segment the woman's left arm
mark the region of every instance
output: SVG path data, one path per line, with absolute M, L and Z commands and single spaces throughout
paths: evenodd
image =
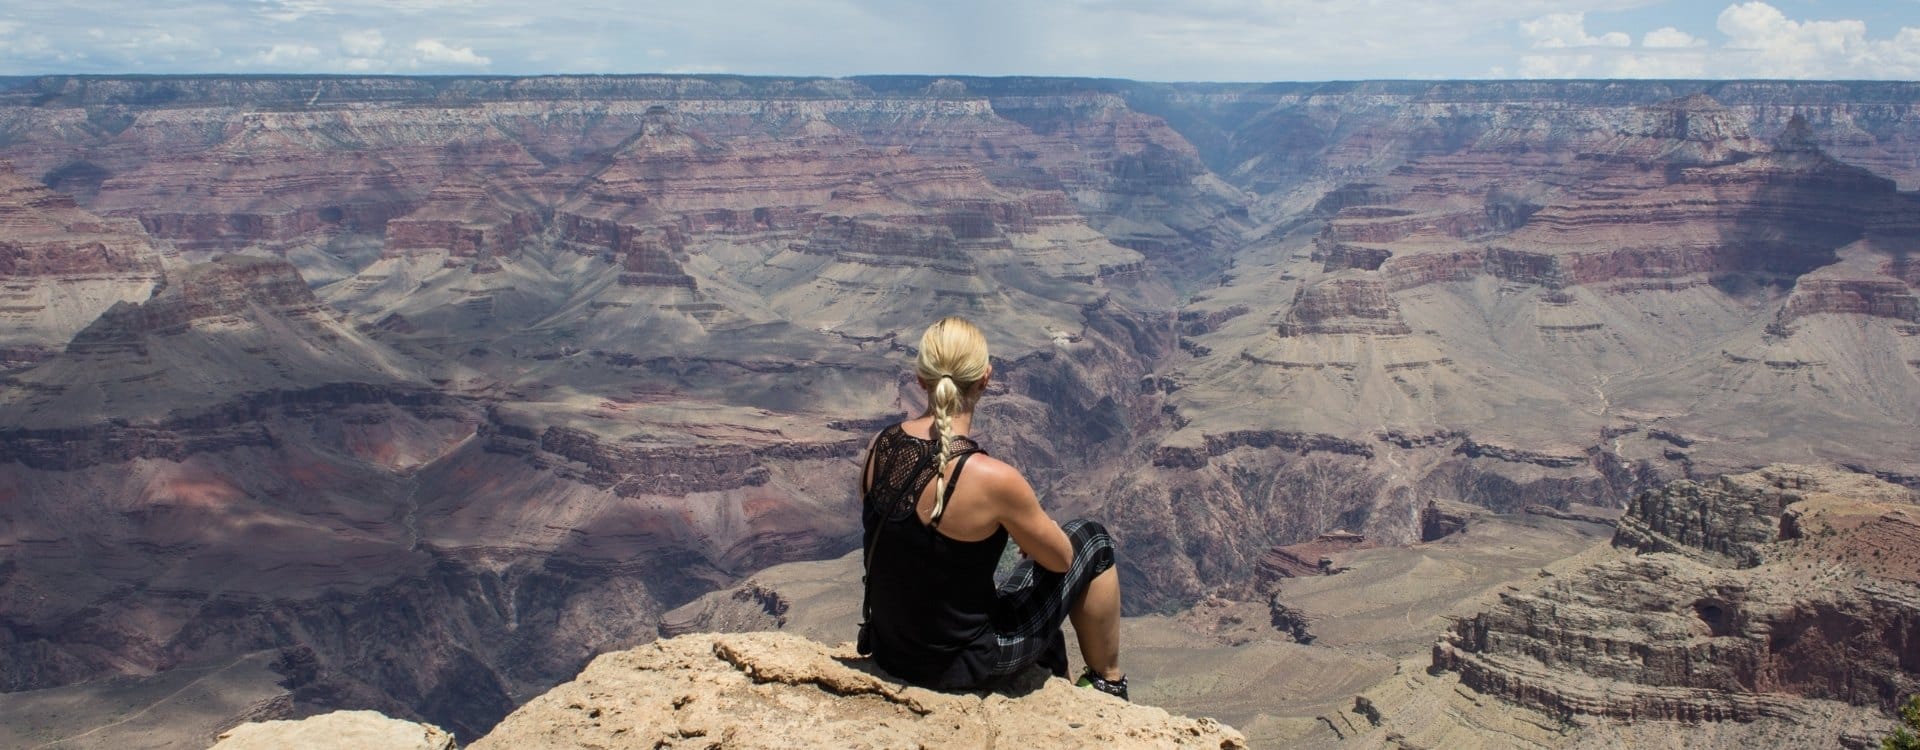
M 1018 471 L 1001 463 L 992 474 L 989 490 L 998 519 L 1026 555 L 1043 568 L 1058 573 L 1065 573 L 1071 566 L 1073 554 L 1071 543 L 1059 524 L 1044 512 L 1033 489 Z

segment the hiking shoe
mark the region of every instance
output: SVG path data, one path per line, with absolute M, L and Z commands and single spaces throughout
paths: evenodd
M 1117 680 L 1106 680 L 1095 673 L 1089 668 L 1083 672 L 1079 680 L 1075 683 L 1077 687 L 1091 688 L 1119 698 L 1125 701 L 1129 700 L 1127 679 L 1123 676 Z

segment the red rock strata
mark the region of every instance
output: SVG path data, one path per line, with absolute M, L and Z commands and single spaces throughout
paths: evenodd
M 457 258 L 485 258 L 515 255 L 523 242 L 540 232 L 541 217 L 537 204 L 527 196 L 513 194 L 476 175 L 463 175 L 450 178 L 433 189 L 419 208 L 386 224 L 385 253 L 390 256 L 425 250 L 442 250 Z
M 1798 284 L 1780 314 L 1779 319 L 1784 323 L 1813 314 L 1830 313 L 1886 318 L 1909 323 L 1920 323 L 1920 297 L 1916 297 L 1911 285 L 1897 279 L 1828 279 L 1806 278 Z
M 1317 536 L 1313 541 L 1274 547 L 1262 556 L 1258 564 L 1259 580 L 1262 586 L 1269 586 L 1278 579 L 1333 574 L 1339 571 L 1340 557 L 1346 553 L 1377 546 L 1368 542 L 1365 535 L 1338 530 Z
M 1563 716 L 1593 715 L 1635 720 L 1715 721 L 1797 717 L 1806 708 L 1797 698 L 1833 699 L 1888 710 L 1920 686 L 1920 587 L 1916 586 L 1911 548 L 1896 540 L 1920 538 L 1920 507 L 1910 491 L 1866 477 L 1825 470 L 1777 466 L 1707 484 L 1680 482 L 1639 497 L 1621 522 L 1615 545 L 1635 552 L 1527 592 L 1503 594 L 1495 608 L 1462 621 L 1433 647 L 1433 670 L 1455 670 L 1474 689 Z M 1837 535 L 1844 529 L 1859 534 L 1857 544 Z
M 0 277 L 21 278 L 154 272 L 159 263 L 136 224 L 128 220 L 103 219 L 79 208 L 71 197 L 57 193 L 37 182 L 19 175 L 11 166 L 0 161 Z
M 1372 278 L 1337 278 L 1302 287 L 1296 295 L 1286 320 L 1279 325 L 1279 333 L 1283 336 L 1354 333 L 1377 335 L 1405 334 L 1412 332 L 1404 320 L 1396 303 L 1379 280 Z
M 115 302 L 143 299 L 159 278 L 160 261 L 136 221 L 102 218 L 79 208 L 73 200 L 15 172 L 10 164 L 0 161 L 0 370 L 40 362 L 59 350 L 72 335 Z

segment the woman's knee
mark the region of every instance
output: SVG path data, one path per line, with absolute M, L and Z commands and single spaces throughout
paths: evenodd
M 1085 540 L 1099 540 L 1104 543 L 1111 544 L 1111 539 L 1105 526 L 1099 522 L 1087 519 L 1073 519 L 1062 524 L 1062 529 L 1074 542 L 1079 543 Z
M 1076 559 L 1080 559 L 1084 556 L 1093 562 L 1090 572 L 1097 574 L 1113 566 L 1116 553 L 1112 539 L 1103 525 L 1096 521 L 1084 519 L 1075 519 L 1062 525 L 1063 530 L 1067 533 Z

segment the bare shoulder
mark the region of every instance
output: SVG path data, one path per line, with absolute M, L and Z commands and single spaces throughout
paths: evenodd
M 985 454 L 976 454 L 967 464 L 963 472 L 963 481 L 977 481 L 983 489 L 989 490 L 991 495 L 998 499 L 1012 500 L 1018 497 L 1031 495 L 1031 489 L 1024 477 L 1014 466 Z

